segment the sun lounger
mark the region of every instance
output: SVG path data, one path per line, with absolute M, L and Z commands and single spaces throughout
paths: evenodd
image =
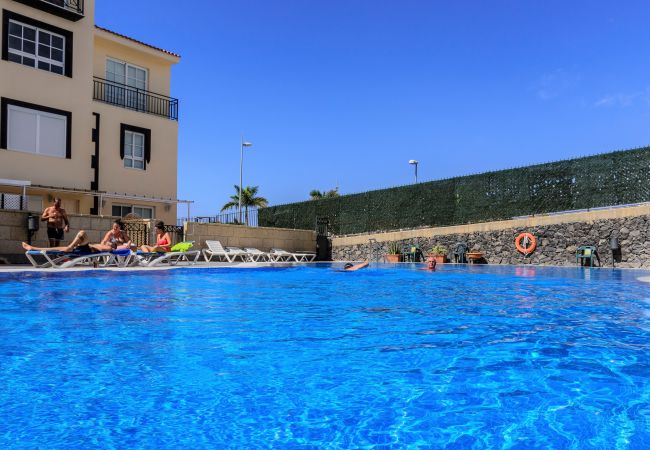
M 250 260 L 253 262 L 257 262 L 272 261 L 271 256 L 269 252 L 263 252 L 256 248 L 247 248 L 242 249 L 249 255 Z
M 299 262 L 310 262 L 314 260 L 316 256 L 316 253 L 310 252 L 297 252 L 293 253 L 280 249 L 275 248 L 271 249 L 270 253 L 272 261 L 277 262 L 288 262 L 292 261 Z
M 197 262 L 201 253 L 199 250 L 190 250 L 194 242 L 182 242 L 172 246 L 172 251 L 163 253 L 156 257 L 152 257 L 150 260 L 140 259 L 140 264 L 146 265 L 148 267 L 152 267 L 164 264 L 175 265 L 181 262 L 186 262 L 191 265 Z
M 312 262 L 316 257 L 316 253 L 314 252 L 308 252 L 302 251 L 300 252 L 293 252 L 294 256 L 298 262 Z
M 69 260 L 71 253 L 59 251 L 43 250 L 30 250 L 25 252 L 25 256 L 35 268 L 45 268 L 58 267 L 62 263 Z
M 220 242 L 215 240 L 206 240 L 207 249 L 203 249 L 202 253 L 206 262 L 210 262 L 213 258 L 217 258 L 217 261 L 221 261 L 234 262 L 238 258 L 245 262 L 249 257 L 248 253 L 240 249 L 230 248 L 224 248 Z
M 255 260 L 252 254 L 250 254 L 247 250 L 237 247 L 232 247 L 228 246 L 230 247 L 226 247 L 226 251 L 233 255 L 237 255 L 237 257 L 240 257 L 242 261 L 254 262 Z
M 288 252 L 284 250 L 280 249 L 271 249 L 271 254 L 274 261 L 291 261 L 292 259 L 296 262 L 310 262 L 314 260 L 317 254 L 313 252 Z
M 130 263 L 132 257 L 132 253 L 129 249 L 101 252 L 83 253 L 74 251 L 72 252 L 67 252 L 48 250 L 32 250 L 24 252 L 27 258 L 35 268 L 61 268 L 63 269 L 83 265 L 89 265 L 103 267 L 107 267 L 113 265 L 120 267 L 124 267 Z M 44 262 L 38 262 L 41 258 Z

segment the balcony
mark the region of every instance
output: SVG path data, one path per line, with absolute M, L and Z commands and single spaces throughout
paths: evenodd
M 67 19 L 73 21 L 78 21 L 84 17 L 84 0 L 14 0 L 16 1 Z
M 99 101 L 124 108 L 159 116 L 167 118 L 171 120 L 178 120 L 178 99 L 165 96 L 130 86 L 96 77 L 94 76 L 93 99 Z

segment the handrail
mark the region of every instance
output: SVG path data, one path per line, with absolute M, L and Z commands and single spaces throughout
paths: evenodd
M 94 77 L 93 84 L 93 99 L 117 106 L 135 110 L 168 118 L 172 120 L 178 120 L 178 99 L 153 92 L 97 77 Z
M 75 12 L 81 15 L 85 14 L 84 13 L 84 0 L 41 0 L 47 3 L 57 6 L 63 9 Z

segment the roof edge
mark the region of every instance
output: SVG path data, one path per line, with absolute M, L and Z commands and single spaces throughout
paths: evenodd
M 144 46 L 157 51 L 176 58 L 180 59 L 182 57 L 178 54 L 152 45 L 125 35 L 111 30 L 97 25 L 95 25 L 95 29 L 108 33 L 112 35 L 117 36 L 130 41 Z

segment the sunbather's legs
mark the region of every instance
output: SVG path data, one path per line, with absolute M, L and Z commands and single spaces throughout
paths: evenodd
M 40 251 L 44 250 L 51 251 L 58 251 L 71 252 L 77 247 L 88 243 L 88 238 L 87 234 L 84 230 L 80 230 L 68 246 L 50 247 L 38 247 L 32 246 L 22 241 L 22 247 L 26 250 L 33 250 Z
M 167 249 L 164 248 L 159 246 L 155 246 L 143 245 L 139 248 L 144 252 L 150 253 L 161 252 L 159 253 L 167 252 Z

